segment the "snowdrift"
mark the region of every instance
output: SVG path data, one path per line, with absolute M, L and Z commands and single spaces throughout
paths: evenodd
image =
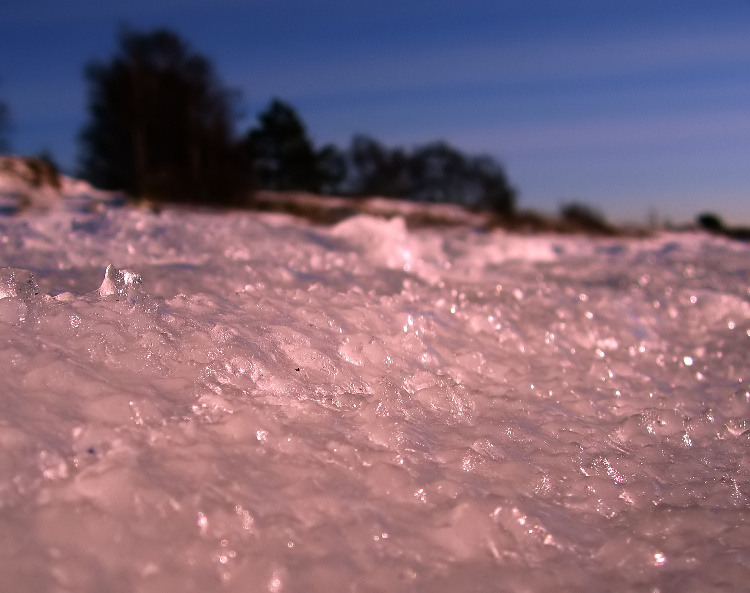
M 11 591 L 416 591 L 741 590 L 750 579 L 748 556 L 750 275 L 748 246 L 702 235 L 665 235 L 646 240 L 519 236 L 474 232 L 470 226 L 409 230 L 401 217 L 385 220 L 362 214 L 325 229 L 286 215 L 116 209 L 53 208 L 0 219 L 0 522 L 0 589 Z

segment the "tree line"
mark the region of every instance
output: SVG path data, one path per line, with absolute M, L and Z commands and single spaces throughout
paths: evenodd
M 287 102 L 275 97 L 258 116 L 256 124 L 243 134 L 236 134 L 238 93 L 221 82 L 209 60 L 193 50 L 173 31 L 162 29 L 144 33 L 127 30 L 120 34 L 117 53 L 107 62 L 92 62 L 84 70 L 88 86 L 88 120 L 80 134 L 79 174 L 100 188 L 124 190 L 131 195 L 156 201 L 225 205 L 251 205 L 254 190 L 301 191 L 349 196 L 378 195 L 425 202 L 450 202 L 490 209 L 502 215 L 513 214 L 516 196 L 501 165 L 491 157 L 467 155 L 445 142 L 432 142 L 409 150 L 386 146 L 368 135 L 356 135 L 345 149 L 331 144 L 319 148 L 315 147 L 298 112 Z
M 123 190 L 137 199 L 222 206 L 252 206 L 256 190 L 298 191 L 345 196 L 384 196 L 422 202 L 448 202 L 489 210 L 521 227 L 546 228 L 550 224 L 534 212 L 516 213 L 516 195 L 501 165 L 489 155 L 467 155 L 444 141 L 431 142 L 409 149 L 386 146 L 371 136 L 358 133 L 344 149 L 331 144 L 316 149 L 298 112 L 288 103 L 275 97 L 258 116 L 256 124 L 243 134 L 237 134 L 239 92 L 222 83 L 210 62 L 169 29 L 146 32 L 122 30 L 116 53 L 108 62 L 93 61 L 84 68 L 88 87 L 88 120 L 79 134 L 79 175 L 101 189 Z M 616 232 L 602 214 L 585 204 L 577 202 L 562 204 L 558 215 L 564 228 L 584 228 L 604 235 Z M 714 213 L 702 213 L 695 224 L 707 231 L 748 240 L 750 229 L 728 227 Z M 0 154 L 9 152 L 10 113 L 7 104 L 0 99 Z M 42 153 L 36 161 L 51 171 L 57 169 L 49 153 Z

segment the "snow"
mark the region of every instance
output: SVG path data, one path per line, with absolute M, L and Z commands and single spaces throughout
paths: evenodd
M 468 227 L 409 230 L 400 217 L 389 221 L 361 214 L 326 229 L 281 214 L 215 213 L 172 209 L 160 212 L 103 208 L 89 214 L 65 207 L 0 219 L 0 523 L 0 591 L 359 591 L 694 591 L 743 589 L 750 578 L 749 445 L 750 260 L 747 245 L 701 235 L 663 235 L 650 239 L 600 239 L 479 233 Z
M 125 196 L 118 192 L 112 192 L 95 189 L 87 182 L 60 174 L 46 160 L 0 155 L 0 215 L 14 214 L 21 211 L 32 212 L 46 211 L 63 208 L 70 210 L 94 210 L 106 206 L 123 205 Z

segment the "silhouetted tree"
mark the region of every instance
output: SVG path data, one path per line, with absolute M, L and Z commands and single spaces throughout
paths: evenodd
M 503 169 L 495 160 L 488 156 L 466 156 L 457 149 L 444 142 L 435 142 L 417 148 L 410 157 L 410 199 L 421 201 L 454 203 L 490 209 L 500 214 L 511 215 L 515 205 L 515 195 L 508 183 Z
M 344 183 L 347 177 L 347 169 L 346 156 L 339 148 L 332 144 L 326 145 L 317 152 L 317 166 L 321 185 L 320 192 L 330 194 L 340 194 L 344 189 Z
M 236 116 L 233 109 L 233 93 L 220 82 L 208 60 L 193 51 L 172 31 L 162 29 L 147 33 L 125 31 L 120 35 L 118 53 L 107 63 L 93 62 L 86 67 L 89 90 L 89 120 L 80 134 L 80 164 L 82 176 L 98 186 L 109 189 L 122 189 L 135 196 L 183 202 L 234 202 L 242 200 L 250 182 L 247 167 L 232 139 L 232 128 Z
M 720 233 L 724 231 L 726 227 L 721 219 L 716 213 L 706 212 L 697 216 L 696 221 L 701 228 L 712 233 Z
M 737 240 L 746 241 L 750 241 L 750 227 L 727 226 L 724 222 L 717 214 L 710 212 L 705 212 L 696 217 L 696 221 L 699 227 L 708 232 L 721 235 Z
M 466 161 L 461 153 L 444 142 L 434 142 L 418 148 L 410 155 L 409 162 L 410 179 L 409 198 L 416 201 L 433 202 L 461 202 L 467 199 L 466 192 L 475 188 L 470 188 L 471 181 Z
M 516 207 L 516 190 L 510 185 L 503 167 L 490 156 L 479 156 L 470 159 L 470 177 L 476 180 L 479 186 L 479 195 L 475 205 L 506 217 L 511 217 L 515 215 Z
M 244 141 L 258 187 L 272 190 L 302 190 L 343 195 L 393 197 L 425 202 L 449 202 L 491 210 L 504 216 L 513 216 L 515 209 L 515 192 L 510 186 L 502 166 L 489 156 L 467 156 L 445 142 L 434 142 L 418 147 L 410 152 L 400 148 L 389 148 L 367 135 L 354 135 L 347 150 L 342 151 L 332 144 L 316 151 L 298 114 L 290 105 L 278 99 L 274 99 L 258 117 L 258 126 L 248 132 Z
M 380 195 L 424 202 L 448 202 L 489 209 L 501 215 L 512 215 L 515 208 L 515 192 L 509 185 L 503 168 L 489 156 L 467 156 L 445 142 L 434 142 L 416 148 L 410 154 L 399 148 L 389 149 L 370 137 L 360 135 L 353 138 L 347 157 L 349 168 L 347 184 L 350 192 L 360 195 Z
M 348 158 L 350 170 L 348 183 L 350 192 L 356 195 L 376 195 L 394 197 L 407 197 L 410 189 L 408 158 L 402 149 L 388 149 L 373 138 L 363 135 L 357 135 L 352 139 L 348 152 Z
M 291 105 L 278 99 L 273 99 L 269 105 L 258 117 L 259 126 L 249 131 L 245 141 L 245 145 L 252 161 L 252 166 L 258 188 L 274 190 L 300 190 L 316 192 L 321 190 L 322 180 L 318 165 L 318 157 L 309 138 L 304 124 Z

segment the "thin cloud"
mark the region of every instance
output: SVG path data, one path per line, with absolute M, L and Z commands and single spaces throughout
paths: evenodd
M 745 111 L 730 111 L 722 113 L 711 113 L 687 112 L 679 114 L 637 117 L 601 118 L 575 122 L 557 122 L 509 127 L 501 126 L 485 128 L 478 132 L 460 135 L 464 143 L 490 147 L 497 150 L 500 145 L 515 153 L 530 152 L 546 152 L 563 150 L 574 151 L 582 149 L 603 148 L 618 150 L 623 148 L 640 149 L 664 148 L 687 142 L 694 143 L 698 149 L 711 150 L 716 143 L 733 143 L 739 146 L 745 145 L 750 133 L 750 115 Z
M 694 71 L 703 67 L 721 65 L 750 66 L 750 36 L 744 30 L 733 32 L 673 35 L 645 39 L 634 37 L 613 40 L 601 39 L 504 45 L 500 44 L 464 45 L 449 47 L 416 46 L 407 54 L 387 48 L 354 51 L 341 56 L 336 60 L 308 58 L 302 55 L 288 55 L 275 58 L 273 54 L 263 56 L 263 61 L 256 64 L 230 64 L 228 72 L 236 77 L 263 81 L 263 86 L 277 89 L 287 95 L 305 99 L 342 94 L 352 97 L 372 93 L 383 94 L 432 89 L 438 90 L 478 84 L 494 83 L 507 85 L 537 83 L 549 84 L 566 81 L 605 82 L 618 77 L 663 72 Z

